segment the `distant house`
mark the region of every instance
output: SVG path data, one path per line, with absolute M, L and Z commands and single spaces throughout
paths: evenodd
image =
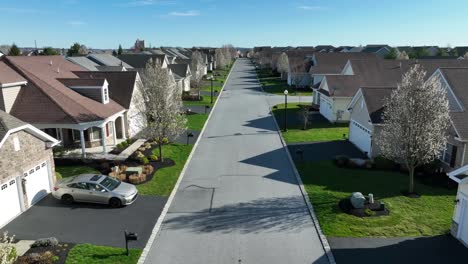
M 391 47 L 387 45 L 367 45 L 367 46 L 363 48 L 361 52 L 368 53 L 373 53 L 382 58 L 383 58 L 391 51 Z
M 335 47 L 331 45 L 319 45 L 315 47 L 315 51 L 318 52 L 326 52 L 324 53 L 333 52 L 335 49 Z
M 77 56 L 75 57 L 67 57 L 67 60 L 80 66 L 90 71 L 98 71 L 98 69 L 97 67 L 101 65 L 88 58 L 84 56 Z
M 0 176 L 0 228 L 4 226 L 9 222 L 45 197 L 52 189 L 56 181 L 52 147 L 60 142 L 33 126 L 22 121 L 10 115 L 3 111 L 0 111 L 0 169 L 2 172 Z M 0 80 L 4 81 L 7 76 L 0 75 Z M 3 73 L 4 69 L 0 71 Z
M 133 67 L 122 60 L 110 54 L 90 54 L 86 57 L 97 64 L 101 66 L 110 66 L 123 67 L 128 70 L 134 69 L 133 68 Z
M 170 70 L 171 70 L 173 74 L 178 87 L 181 91 L 186 92 L 190 91 L 190 87 L 191 75 L 190 66 L 187 64 L 169 64 L 168 66 Z
M 83 156 L 86 156 L 86 149 L 99 146 L 103 147 L 103 152 L 107 152 L 109 145 L 114 145 L 121 139 L 134 136 L 142 126 L 139 122 L 144 122 L 144 118 L 131 116 L 131 107 L 127 108 L 118 103 L 119 98 L 125 97 L 125 100 L 131 100 L 138 76 L 136 72 L 83 72 L 85 69 L 64 59 L 60 56 L 20 56 L 14 57 L 6 56 L 0 64 L 0 72 L 7 72 L 1 76 L 8 76 L 9 82 L 7 89 L 3 89 L 3 110 L 18 118 L 31 124 L 55 138 L 59 139 L 62 145 L 68 148 L 81 148 Z

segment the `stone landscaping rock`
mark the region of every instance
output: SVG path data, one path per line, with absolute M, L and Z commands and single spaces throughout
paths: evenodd
M 364 208 L 364 205 L 366 201 L 366 199 L 362 193 L 358 192 L 354 192 L 351 196 L 350 199 L 351 203 L 355 209 L 360 209 Z

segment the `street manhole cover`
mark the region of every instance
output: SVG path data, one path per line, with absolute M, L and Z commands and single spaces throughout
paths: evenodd
M 238 136 L 242 135 L 242 133 L 236 133 L 233 135 Z

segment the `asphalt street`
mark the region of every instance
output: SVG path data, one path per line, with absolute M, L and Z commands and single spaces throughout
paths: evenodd
M 235 65 L 199 143 L 189 164 L 185 175 L 146 259 L 146 263 L 184 264 L 217 263 L 256 264 L 295 264 L 328 263 L 326 255 L 290 164 L 269 110 L 270 101 L 269 96 L 261 92 L 252 63 L 245 59 L 239 59 Z

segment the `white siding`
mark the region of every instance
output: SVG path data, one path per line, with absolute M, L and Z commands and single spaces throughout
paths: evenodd
M 4 102 L 5 112 L 9 113 L 11 110 L 12 106 L 13 106 L 16 99 L 21 88 L 21 86 L 12 86 L 14 87 L 2 88 L 2 94 Z

